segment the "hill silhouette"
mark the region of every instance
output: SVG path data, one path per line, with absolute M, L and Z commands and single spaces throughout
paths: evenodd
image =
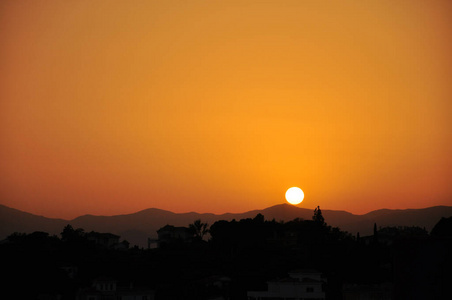
M 210 225 L 219 220 L 227 220 L 253 218 L 260 213 L 268 220 L 289 221 L 298 218 L 309 220 L 313 214 L 313 209 L 302 208 L 286 204 L 280 204 L 261 210 L 254 210 L 242 213 L 231 213 L 219 214 L 188 212 L 190 213 L 174 213 L 169 211 L 153 208 L 147 209 L 131 214 L 107 216 L 84 215 L 71 220 L 48 218 L 32 214 L 15 209 L 0 204 L 0 240 L 15 232 L 30 233 L 37 231 L 42 231 L 57 235 L 59 235 L 66 224 L 70 224 L 75 228 L 82 228 L 86 231 L 108 232 L 119 235 L 131 244 L 141 247 L 147 247 L 147 237 L 156 238 L 158 229 L 168 224 L 176 226 L 186 226 L 198 218 Z M 344 211 L 322 209 L 323 215 L 328 225 L 337 227 L 354 235 L 358 232 L 363 236 L 372 234 L 374 223 L 378 226 L 418 226 L 430 231 L 437 222 L 443 217 L 452 217 L 452 206 L 436 206 L 422 209 L 413 209 L 397 210 L 383 209 L 374 211 L 361 215 L 357 215 Z

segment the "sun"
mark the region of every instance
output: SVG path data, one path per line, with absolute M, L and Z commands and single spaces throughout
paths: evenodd
M 304 194 L 302 190 L 300 188 L 296 187 L 292 187 L 288 189 L 285 194 L 286 201 L 293 205 L 296 205 L 302 202 L 304 198 Z

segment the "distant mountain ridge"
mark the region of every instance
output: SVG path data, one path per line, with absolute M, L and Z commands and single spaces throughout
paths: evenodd
M 168 224 L 178 226 L 187 226 L 195 220 L 200 219 L 210 225 L 219 220 L 226 220 L 252 218 L 261 213 L 267 220 L 288 221 L 299 218 L 308 220 L 312 218 L 313 209 L 301 208 L 287 204 L 280 204 L 261 210 L 254 210 L 242 213 L 227 213 L 218 215 L 209 213 L 200 214 L 195 212 L 183 213 L 174 213 L 169 211 L 153 208 L 146 209 L 132 214 L 109 216 L 84 215 L 71 220 L 48 218 L 32 214 L 15 209 L 0 204 L 0 241 L 15 232 L 28 233 L 36 231 L 42 231 L 59 235 L 66 224 L 70 224 L 75 228 L 82 228 L 86 231 L 108 232 L 120 235 L 122 239 L 128 240 L 131 244 L 146 247 L 148 237 L 157 238 L 156 230 Z M 443 217 L 452 217 L 452 206 L 435 206 L 430 208 L 397 210 L 384 209 L 373 211 L 363 215 L 356 215 L 345 211 L 327 210 L 321 210 L 328 225 L 337 227 L 352 234 L 359 232 L 363 236 L 372 234 L 374 222 L 380 227 L 391 226 L 418 226 L 430 231 L 437 222 Z

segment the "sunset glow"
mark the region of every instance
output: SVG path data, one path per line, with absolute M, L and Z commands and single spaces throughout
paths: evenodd
M 322 1 L 110 1 L 19 1 L 3 0 L 0 7 L 0 204 L 48 217 L 72 218 L 85 214 L 109 215 L 130 213 L 152 207 L 179 212 L 195 211 L 216 213 L 239 212 L 263 208 L 282 203 L 284 190 L 301 182 L 309 195 L 302 205 L 308 208 L 336 209 L 359 213 L 382 208 L 419 208 L 437 205 L 452 205 L 452 84 L 452 1 L 368 1 L 364 2 Z

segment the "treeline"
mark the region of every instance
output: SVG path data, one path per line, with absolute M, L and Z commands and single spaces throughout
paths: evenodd
M 80 247 L 97 247 L 104 248 L 125 249 L 129 248 L 129 243 L 126 241 L 119 242 L 120 236 L 109 233 L 101 233 L 93 231 L 89 232 L 85 232 L 82 228 L 75 229 L 69 224 L 64 227 L 61 233 L 61 239 L 56 235 L 50 235 L 46 232 L 37 231 L 29 234 L 21 233 L 16 232 L 7 237 L 6 242 L 26 246 L 34 246 L 55 247 L 59 246 Z
M 420 288 L 426 285 L 426 290 L 436 289 L 436 294 L 445 294 L 441 287 L 452 280 L 448 274 L 452 266 L 450 257 L 452 232 L 452 218 L 442 218 L 430 233 L 420 227 L 389 227 L 379 228 L 375 223 L 373 235 L 365 237 L 354 236 L 326 223 L 318 206 L 310 220 L 297 219 L 287 222 L 266 219 L 261 213 L 252 218 L 228 221 L 218 221 L 210 225 L 197 220 L 186 226 L 189 239 L 182 241 L 178 238 L 173 245 L 155 249 L 129 248 L 127 243 L 119 240 L 119 236 L 108 233 L 87 232 L 79 228 L 75 229 L 69 225 L 62 229 L 60 237 L 43 232 L 13 234 L 0 244 L 0 258 L 7 278 L 4 283 L 7 290 L 13 290 L 19 298 L 36 299 L 38 295 L 47 293 L 60 296 L 64 299 L 75 299 L 78 289 L 89 286 L 94 278 L 104 276 L 115 278 L 120 282 L 133 282 L 156 290 L 156 299 L 208 299 L 219 295 L 227 299 L 246 299 L 246 290 L 265 290 L 267 280 L 285 276 L 292 269 L 309 268 L 319 270 L 328 278 L 327 295 L 329 299 L 341 299 L 344 284 L 377 284 L 388 282 L 394 284 L 394 294 L 400 299 L 409 299 L 414 293 L 423 294 Z M 230 284 L 221 288 L 205 285 L 214 275 L 230 279 Z M 22 288 L 23 283 L 27 285 L 27 289 Z M 71 275 L 68 269 L 75 270 Z
M 224 250 L 233 249 L 247 249 L 269 247 L 273 249 L 280 248 L 332 243 L 347 242 L 355 240 L 349 233 L 341 231 L 339 228 L 328 226 L 325 222 L 319 207 L 317 207 L 311 220 L 295 219 L 291 221 L 287 222 L 273 220 L 269 221 L 265 221 L 264 216 L 260 213 L 254 218 L 243 219 L 239 221 L 234 220 L 230 221 L 216 221 L 210 228 L 209 232 L 211 236 L 210 241 L 215 248 Z

